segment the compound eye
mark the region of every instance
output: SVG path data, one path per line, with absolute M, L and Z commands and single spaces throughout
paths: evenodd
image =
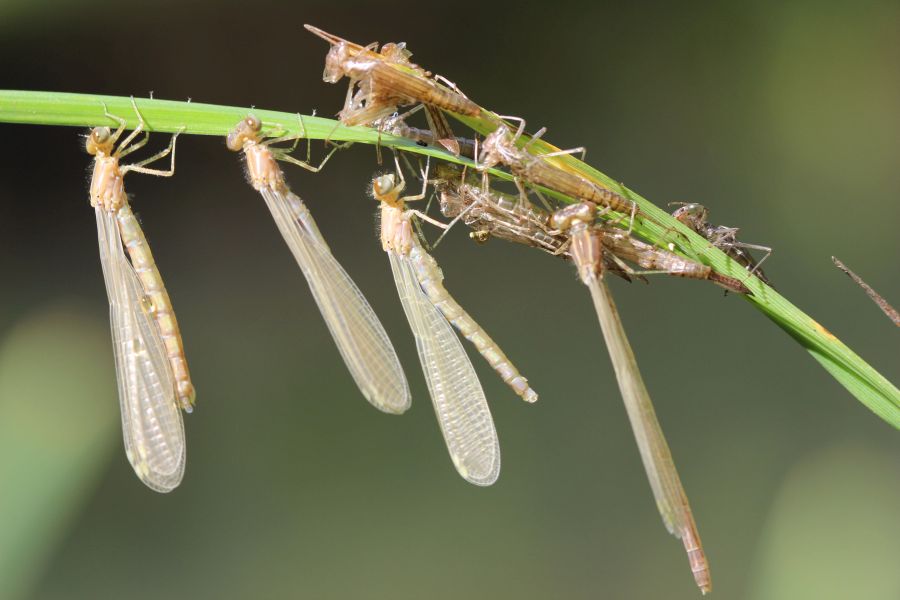
M 262 125 L 260 119 L 253 115 L 249 115 L 245 121 L 247 125 L 252 131 L 258 133 L 261 129 Z
M 108 145 L 111 135 L 110 130 L 105 127 L 98 127 L 93 129 L 87 137 L 86 144 L 86 149 L 89 154 L 96 155 L 104 146 Z
M 111 134 L 109 127 L 97 127 L 92 130 L 91 136 L 94 142 L 98 144 L 102 144 L 106 142 L 110 138 Z
M 377 196 L 383 196 L 391 192 L 394 188 L 394 177 L 388 173 L 387 175 L 383 175 L 376 178 L 373 183 L 373 187 L 374 191 Z

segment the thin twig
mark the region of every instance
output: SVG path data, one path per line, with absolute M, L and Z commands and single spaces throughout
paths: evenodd
M 866 293 L 891 320 L 896 326 L 900 327 L 900 314 L 880 295 L 876 292 L 857 275 L 847 267 L 836 257 L 832 256 L 832 260 L 837 267 L 845 273 L 857 284 L 863 289 Z

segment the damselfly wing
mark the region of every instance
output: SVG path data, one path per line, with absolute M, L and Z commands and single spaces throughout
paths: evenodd
M 149 487 L 160 492 L 169 492 L 180 484 L 185 470 L 186 446 L 181 411 L 176 401 L 174 377 L 159 330 L 151 314 L 152 306 L 123 248 L 116 215 L 97 205 L 96 214 L 101 263 L 110 304 L 110 317 L 126 455 L 140 479 Z M 130 211 L 126 205 L 118 210 Z
M 419 283 L 414 265 L 409 257 L 390 250 L 388 254 L 397 290 L 415 339 L 418 353 L 439 425 L 454 465 L 461 476 L 473 484 L 484 486 L 493 484 L 499 476 L 500 466 L 499 440 L 481 384 L 471 363 L 451 325 L 425 294 Z

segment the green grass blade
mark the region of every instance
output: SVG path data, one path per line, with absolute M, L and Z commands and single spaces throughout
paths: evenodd
M 562 156 L 551 159 L 557 166 L 572 171 L 637 203 L 645 217 L 636 220 L 635 233 L 661 247 L 671 247 L 681 254 L 709 265 L 718 273 L 740 279 L 753 294 L 745 298 L 809 351 L 823 366 L 863 404 L 894 427 L 900 428 L 900 391 L 880 374 L 823 327 L 729 257 L 646 199 L 573 156 Z M 334 120 L 304 115 L 301 120 L 296 114 L 265 110 L 153 99 L 136 99 L 137 104 L 147 123 L 149 131 L 225 136 L 239 119 L 251 112 L 262 119 L 267 133 L 289 134 L 305 132 L 306 137 L 313 139 L 375 144 L 468 165 L 473 163 L 440 149 L 422 147 L 410 141 L 385 134 L 366 127 L 345 127 Z M 116 123 L 104 115 L 104 103 L 109 112 L 128 120 L 130 128 L 137 124 L 129 98 L 80 94 L 0 90 L 0 122 L 88 127 L 104 125 L 112 126 Z M 495 114 L 485 110 L 481 117 L 458 117 L 461 121 L 482 135 L 491 132 L 500 120 Z M 536 154 L 558 149 L 544 140 L 538 140 L 531 147 Z M 509 180 L 508 174 L 492 170 L 492 175 Z M 562 195 L 550 193 L 561 201 L 572 201 Z

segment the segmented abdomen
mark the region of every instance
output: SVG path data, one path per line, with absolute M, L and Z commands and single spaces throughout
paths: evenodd
M 158 326 L 175 379 L 178 398 L 182 408 L 189 410 L 195 400 L 195 390 L 191 380 L 185 357 L 182 339 L 172 305 L 142 230 L 129 205 L 125 203 L 116 214 L 122 239 L 131 260 L 132 265 L 140 280 L 147 298 L 152 306 L 148 307 Z
M 525 178 L 532 182 L 549 188 L 581 200 L 586 200 L 611 209 L 621 213 L 630 214 L 635 205 L 617 193 L 594 184 L 578 176 L 548 164 L 539 159 L 535 158 L 521 171 Z
M 698 279 L 708 279 L 711 272 L 711 268 L 700 263 L 686 259 L 672 253 L 634 239 L 623 232 L 615 231 L 608 231 L 603 237 L 603 243 L 612 253 L 619 257 L 634 263 L 647 270 L 664 272 L 670 275 Z
M 416 270 L 416 275 L 421 286 L 430 300 L 453 325 L 458 329 L 463 336 L 474 344 L 479 352 L 495 370 L 509 387 L 528 402 L 535 402 L 539 396 L 528 384 L 527 379 L 522 376 L 500 348 L 461 306 L 455 301 L 442 284 L 443 276 L 439 267 L 432 257 L 422 249 L 415 239 L 409 256 Z
M 709 566 L 697 532 L 692 520 L 690 526 L 686 527 L 680 535 L 688 556 L 690 567 L 696 583 L 703 594 L 710 592 L 712 588 L 711 576 Z
M 411 103 L 423 103 L 452 112 L 477 117 L 480 113 L 480 107 L 472 101 L 458 93 L 442 88 L 428 79 L 405 72 L 398 68 L 385 63 L 377 63 L 371 72 L 371 94 L 400 96 L 406 99 Z

